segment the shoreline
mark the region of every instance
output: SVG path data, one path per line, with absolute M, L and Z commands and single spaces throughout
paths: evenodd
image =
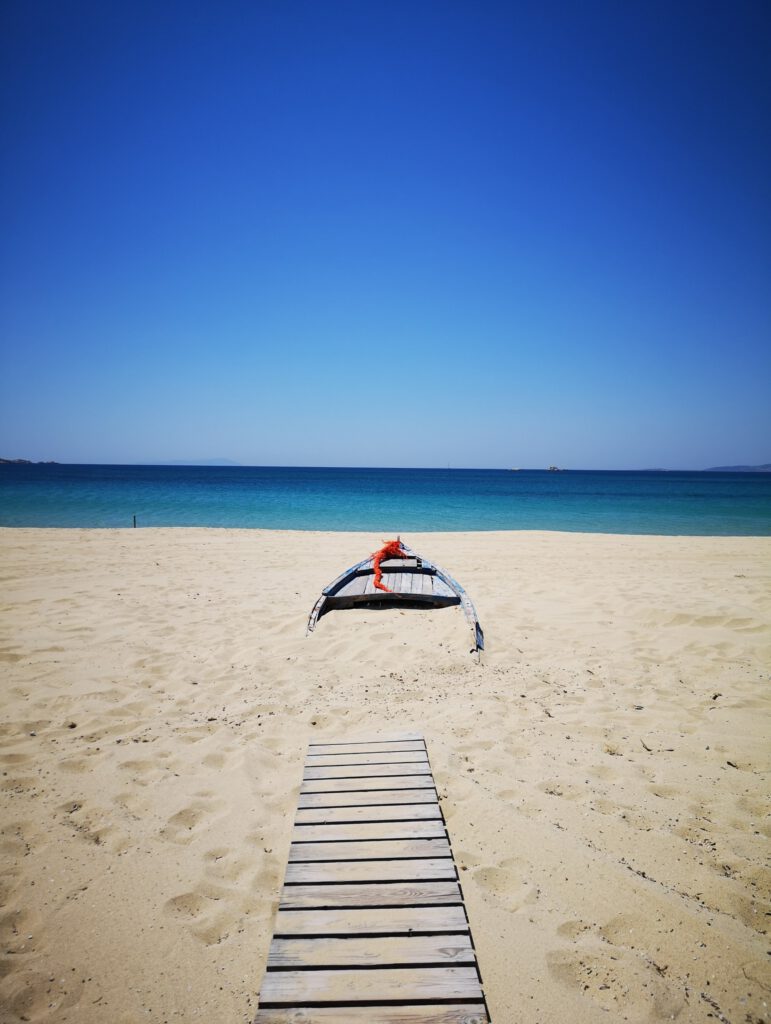
M 455 576 L 475 603 L 488 644 L 480 666 L 470 655 L 460 609 L 419 612 L 334 612 L 306 639 L 306 619 L 323 586 L 381 543 L 381 533 L 191 527 L 69 528 L 0 528 L 3 587 L 0 711 L 2 746 L 0 999 L 10 1022 L 152 1024 L 184 1019 L 249 1021 L 254 1014 L 308 741 L 415 728 L 424 733 L 460 873 L 491 1015 L 498 1022 L 526 1013 L 544 1024 L 593 1024 L 603 1013 L 637 1022 L 672 1018 L 695 1024 L 718 1012 L 729 1019 L 766 1018 L 768 878 L 766 866 L 769 679 L 771 672 L 771 538 L 533 531 L 409 532 L 404 540 Z
M 300 536 L 319 535 L 360 537 L 367 534 L 377 538 L 383 535 L 397 535 L 397 530 L 357 529 L 333 530 L 310 528 L 288 528 L 185 525 L 175 526 L 88 526 L 12 526 L 0 525 L 0 534 L 12 534 L 26 531 L 39 534 L 47 532 L 67 534 L 76 532 L 105 534 L 179 532 L 254 534 Z M 400 531 L 404 537 L 455 537 L 496 536 L 505 537 L 518 536 L 593 537 L 608 537 L 621 539 L 680 540 L 765 541 L 771 543 L 771 534 L 676 534 L 634 533 L 575 530 L 557 530 L 521 528 L 506 529 L 446 530 L 418 530 Z

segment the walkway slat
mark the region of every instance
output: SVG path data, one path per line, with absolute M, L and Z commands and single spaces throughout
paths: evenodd
M 307 843 L 294 844 L 290 849 L 289 863 L 312 861 L 336 861 L 389 859 L 451 857 L 450 845 L 445 838 L 419 839 Z
M 336 793 L 302 793 L 299 798 L 299 809 L 314 807 L 336 807 L 374 805 L 381 806 L 396 804 L 437 803 L 437 797 L 434 789 L 412 790 L 393 789 L 393 790 L 359 791 Z
M 439 964 L 450 965 L 474 965 L 475 958 L 469 935 L 443 935 L 436 936 L 341 938 L 273 939 L 267 966 L 289 968 L 318 967 L 389 967 Z
M 425 746 L 422 740 L 418 741 L 403 740 L 405 741 L 393 741 L 385 743 L 363 743 L 316 745 L 309 752 L 307 759 L 309 764 L 318 758 L 333 754 L 378 753 L 394 751 L 416 751 L 425 753 Z
M 280 908 L 317 908 L 364 906 L 380 907 L 385 906 L 404 906 L 442 904 L 462 904 L 462 899 L 458 883 L 449 881 L 405 882 L 395 882 L 351 884 L 285 885 L 281 895 Z
M 381 882 L 432 880 L 455 880 L 457 875 L 454 863 L 451 857 L 430 859 L 425 858 L 370 861 L 331 861 L 308 863 L 289 862 L 285 878 L 285 884 L 338 882 L 342 883 L 365 882 L 374 878 Z
M 297 813 L 296 822 L 298 826 L 310 824 L 352 823 L 380 821 L 429 820 L 442 817 L 437 803 L 419 804 L 402 803 L 380 805 L 312 808 L 300 808 Z
M 367 1006 L 366 1016 L 360 1008 L 323 1007 L 309 1009 L 283 1008 L 260 1011 L 256 1024 L 363 1024 L 365 1020 L 369 1024 L 486 1024 L 490 1020 L 483 1004 L 476 1003 L 464 1005 L 425 1005 L 408 1007 L 388 1006 Z
M 305 765 L 304 780 L 311 780 L 341 778 L 353 778 L 418 775 L 430 775 L 430 768 L 427 761 L 414 763 L 406 762 L 399 762 L 380 764 L 358 764 L 326 765 L 322 767 Z
M 301 789 L 301 793 L 392 790 L 393 789 L 435 789 L 434 780 L 430 774 L 382 777 L 351 777 L 331 779 L 304 780 Z
M 468 932 L 468 925 L 463 906 L 411 907 L 316 910 L 312 911 L 296 910 L 278 910 L 274 932 L 275 936 L 353 936 L 365 934 L 390 934 Z
M 306 1003 L 346 1003 L 364 1001 L 460 999 L 478 998 L 482 996 L 476 967 L 433 967 L 423 968 L 332 970 L 267 971 L 260 994 L 261 1002 L 294 1005 Z
M 287 866 L 255 1024 L 478 1024 L 490 1024 L 459 881 L 423 738 L 410 734 L 387 739 L 310 745 Z
M 386 751 L 324 754 L 308 757 L 307 762 L 309 767 L 337 766 L 353 764 L 364 765 L 402 763 L 428 763 L 426 755 L 424 750 L 411 751 L 407 750 L 390 750 Z
M 327 824 L 302 824 L 295 827 L 292 834 L 292 842 L 363 840 L 421 838 L 446 838 L 446 830 L 442 819 L 427 820 L 369 822 L 358 824 L 343 823 Z

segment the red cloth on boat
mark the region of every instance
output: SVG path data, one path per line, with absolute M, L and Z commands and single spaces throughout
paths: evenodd
M 381 549 L 372 555 L 373 561 L 373 565 L 375 572 L 374 587 L 382 591 L 390 593 L 392 592 L 388 587 L 381 582 L 382 578 L 382 572 L 380 566 L 381 561 L 391 558 L 401 558 L 407 556 L 403 548 L 401 542 L 397 539 L 385 543 Z

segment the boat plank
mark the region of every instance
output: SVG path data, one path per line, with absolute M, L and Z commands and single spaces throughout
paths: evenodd
M 421 576 L 421 594 L 425 596 L 431 596 L 433 593 L 433 585 L 435 577 L 432 573 L 431 575 L 425 575 Z
M 279 936 L 333 936 L 370 934 L 431 933 L 464 932 L 469 930 L 463 906 L 404 907 L 318 910 L 278 910 L 274 935 Z
M 367 595 L 371 595 L 377 592 L 377 588 L 375 588 L 374 583 L 375 578 L 374 573 L 366 576 L 366 580 L 364 594 Z
M 405 579 L 409 574 L 401 572 L 399 573 L 394 573 L 392 581 L 389 585 L 392 590 L 397 593 L 405 593 Z
M 382 840 L 338 842 L 304 843 L 295 844 L 290 847 L 289 862 L 318 861 L 336 861 L 412 858 L 451 857 L 449 842 L 445 839 L 415 839 L 413 840 Z
M 380 806 L 376 805 L 343 807 L 299 808 L 297 813 L 294 825 L 372 822 L 377 821 L 400 821 L 441 819 L 441 811 L 437 802 L 427 804 L 396 804 Z
M 354 841 L 435 838 L 446 838 L 446 827 L 441 819 L 425 821 L 371 822 L 353 824 L 301 825 L 294 828 L 291 839 L 293 843 L 335 841 Z
M 326 1007 L 280 1008 L 259 1010 L 254 1024 L 488 1024 L 489 1018 L 483 1003 L 396 1006 L 379 1006 L 368 1004 L 365 1009 L 358 1007 Z
M 374 805 L 385 806 L 391 804 L 422 804 L 435 803 L 437 799 L 436 791 L 430 789 L 418 790 L 407 790 L 393 789 L 358 792 L 324 793 L 301 793 L 299 799 L 299 809 L 312 808 Z
M 295 938 L 289 939 L 273 938 L 268 958 L 268 968 L 381 967 L 460 964 L 473 965 L 476 961 L 469 934 L 454 935 L 348 938 Z
M 283 888 L 279 903 L 281 909 L 326 909 L 363 906 L 377 907 L 452 904 L 463 904 L 458 882 L 452 881 L 396 882 L 349 884 L 324 884 L 290 885 Z
M 435 596 L 443 598 L 457 596 L 448 584 L 438 576 L 435 576 L 431 578 L 433 582 L 433 592 Z
M 372 791 L 400 789 L 423 789 L 436 790 L 431 774 L 419 775 L 380 777 L 349 777 L 315 780 L 304 780 L 301 787 L 301 793 Z
M 366 586 L 366 582 L 369 577 L 366 575 L 357 575 L 351 579 L 338 590 L 334 596 L 339 597 L 359 596 L 364 594 Z
M 429 968 L 315 970 L 283 971 L 267 971 L 261 992 L 261 1003 L 266 1004 L 338 1003 L 358 1001 L 482 999 L 482 994 L 476 967 L 451 967 Z

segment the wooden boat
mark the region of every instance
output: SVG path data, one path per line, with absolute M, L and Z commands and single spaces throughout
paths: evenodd
M 313 632 L 319 619 L 332 610 L 356 608 L 375 609 L 391 607 L 425 609 L 460 605 L 471 629 L 473 640 L 472 652 L 481 652 L 484 648 L 484 635 L 473 604 L 461 585 L 437 565 L 419 555 L 400 541 L 402 557 L 387 557 L 378 563 L 387 591 L 376 587 L 376 556 L 371 556 L 348 569 L 323 590 L 309 617 L 307 632 Z

